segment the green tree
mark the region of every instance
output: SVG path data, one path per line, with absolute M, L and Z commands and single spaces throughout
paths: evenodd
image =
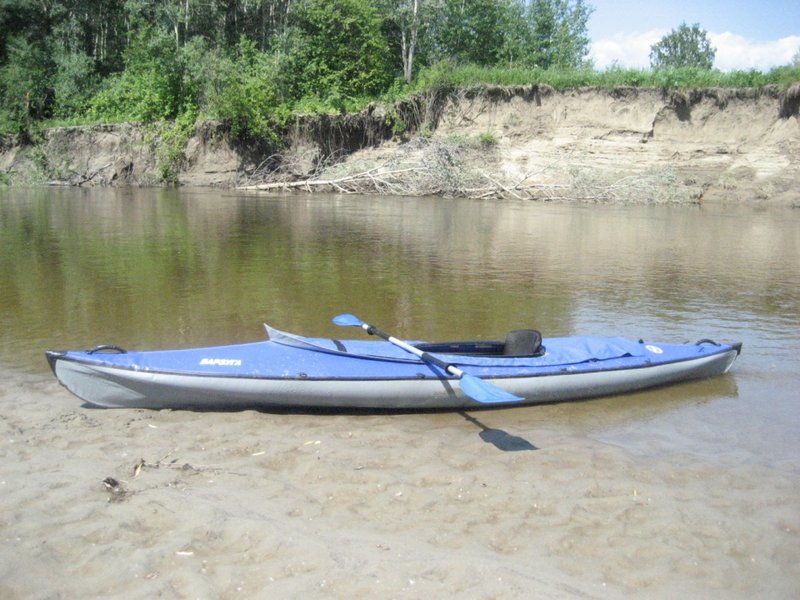
M 123 52 L 129 40 L 128 33 L 125 26 L 125 3 L 105 0 L 52 0 L 48 2 L 40 2 L 42 6 L 49 5 L 50 9 L 47 13 L 48 37 L 54 51 L 54 59 L 75 72 L 76 63 L 84 62 L 83 57 L 89 57 L 90 73 L 106 75 L 123 67 Z M 78 87 L 83 82 L 77 82 Z
M 443 0 L 434 27 L 434 32 L 438 54 L 434 59 L 450 59 L 462 63 L 470 63 L 485 66 L 496 64 L 503 46 L 504 32 L 502 27 L 505 21 L 507 4 L 506 0 Z
M 650 65 L 654 69 L 691 67 L 710 71 L 713 67 L 716 50 L 711 44 L 707 36 L 707 32 L 700 28 L 699 24 L 695 24 L 690 27 L 683 22 L 678 28 L 674 29 L 657 43 L 651 46 Z
M 9 37 L 6 47 L 6 60 L 0 69 L 0 125 L 4 129 L 20 133 L 28 132 L 33 121 L 49 118 L 52 101 L 52 93 L 49 83 L 53 67 L 48 53 L 40 46 L 31 42 L 22 35 Z
M 588 54 L 590 41 L 587 32 L 589 18 L 593 10 L 582 0 L 534 0 L 527 11 L 530 30 L 530 45 L 527 53 L 523 53 L 523 59 L 527 64 L 545 69 L 552 68 L 574 68 L 582 66 Z
M 195 106 L 200 113 L 212 117 L 221 117 L 220 106 L 225 103 L 225 97 L 230 91 L 231 82 L 237 75 L 237 66 L 236 55 L 219 46 L 212 45 L 207 38 L 195 36 L 182 47 L 179 53 L 180 70 L 182 74 L 182 89 L 184 97 L 184 104 L 189 103 Z
M 395 55 L 399 54 L 402 65 L 403 77 L 406 83 L 410 83 L 413 77 L 414 65 L 417 59 L 420 42 L 424 37 L 430 11 L 425 9 L 431 8 L 431 0 L 381 0 L 381 9 L 386 16 L 385 26 L 390 40 L 390 44 Z
M 68 52 L 60 51 L 54 53 L 55 69 L 51 82 L 54 97 L 53 116 L 59 118 L 67 118 L 85 113 L 91 98 L 97 91 L 99 83 L 95 70 L 94 59 L 82 52 Z
M 299 75 L 297 84 L 301 95 L 315 96 L 338 103 L 347 98 L 369 96 L 383 92 L 393 80 L 394 75 L 388 41 L 382 29 L 383 19 L 379 16 L 375 4 L 369 0 L 302 0 L 296 8 L 294 33 L 290 38 L 290 51 L 294 68 Z
M 593 9 L 583 0 L 440 0 L 441 4 L 432 29 L 436 38 L 437 58 L 445 58 L 487 66 L 502 64 L 517 64 L 542 68 L 573 68 L 582 66 L 589 52 L 588 21 Z

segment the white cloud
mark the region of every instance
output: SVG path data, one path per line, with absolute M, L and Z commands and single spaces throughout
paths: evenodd
M 590 58 L 594 60 L 595 69 L 602 70 L 615 64 L 623 68 L 649 68 L 650 64 L 649 60 L 650 48 L 669 32 L 666 30 L 653 30 L 644 32 L 618 33 L 610 37 L 598 40 L 592 43 L 590 54 Z
M 755 69 L 765 71 L 775 67 L 788 64 L 800 48 L 800 36 L 790 36 L 776 40 L 763 42 L 755 42 L 734 34 L 728 32 L 720 34 L 709 33 L 708 38 L 716 49 L 715 68 L 725 71 L 734 70 L 746 70 Z
M 800 36 L 789 36 L 777 40 L 762 42 L 756 42 L 728 32 L 718 34 L 709 32 L 707 36 L 716 50 L 714 67 L 723 71 L 755 69 L 765 71 L 775 67 L 788 64 L 800 49 Z M 615 64 L 624 68 L 650 68 L 649 56 L 651 47 L 667 34 L 668 30 L 653 30 L 644 32 L 620 33 L 592 42 L 590 57 L 594 60 L 595 68 L 602 70 Z

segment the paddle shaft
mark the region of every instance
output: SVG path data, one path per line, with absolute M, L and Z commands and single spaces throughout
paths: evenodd
M 464 375 L 464 372 L 457 367 L 441 359 L 392 336 L 366 323 L 362 323 L 361 326 L 368 334 L 377 336 L 415 355 L 425 362 L 435 365 L 448 373 L 460 378 Z
M 361 328 L 371 335 L 376 335 L 410 353 L 416 356 L 426 363 L 437 367 L 450 374 L 459 378 L 461 391 L 467 396 L 481 403 L 487 404 L 517 402 L 524 400 L 524 398 L 510 393 L 494 385 L 466 372 L 451 364 L 414 346 L 396 338 L 366 323 L 354 315 L 347 313 L 333 317 L 334 324 L 341 326 L 356 326 Z

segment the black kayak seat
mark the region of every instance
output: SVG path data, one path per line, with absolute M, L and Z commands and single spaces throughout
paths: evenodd
M 503 349 L 503 356 L 541 356 L 544 352 L 542 345 L 542 337 L 539 331 L 531 329 L 509 331 L 506 337 Z

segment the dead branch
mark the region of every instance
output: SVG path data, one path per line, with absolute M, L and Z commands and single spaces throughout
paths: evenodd
M 399 169 L 388 170 L 381 167 L 376 167 L 361 172 L 330 179 L 308 179 L 297 181 L 284 181 L 270 182 L 241 186 L 240 189 L 266 191 L 302 189 L 311 192 L 318 190 L 324 191 L 333 189 L 341 193 L 366 193 L 372 191 L 389 191 L 393 193 L 403 193 L 404 189 L 402 176 L 417 172 L 424 171 L 425 167 L 411 167 Z
M 266 163 L 280 165 L 269 172 L 261 171 L 266 165 L 262 163 L 254 174 L 261 182 L 248 182 L 239 190 L 329 192 L 348 194 L 384 194 L 413 196 L 436 195 L 456 197 L 511 199 L 522 201 L 538 200 L 551 201 L 565 200 L 586 202 L 641 203 L 682 202 L 688 197 L 686 188 L 673 174 L 663 169 L 631 174 L 612 173 L 583 166 L 578 160 L 561 159 L 512 179 L 500 171 L 491 174 L 486 171 L 487 149 L 452 139 L 419 137 L 404 145 L 382 164 L 358 162 L 339 156 L 317 157 L 313 170 L 301 179 L 297 179 L 298 170 L 290 158 L 270 157 Z

